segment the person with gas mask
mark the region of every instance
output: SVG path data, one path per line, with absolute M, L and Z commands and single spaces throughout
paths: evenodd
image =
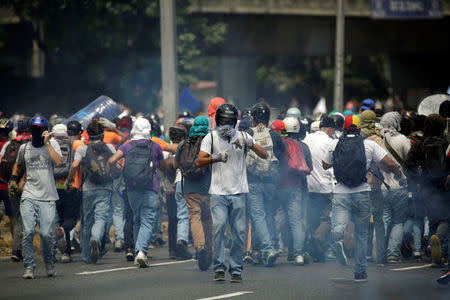
M 238 117 L 238 110 L 233 104 L 222 104 L 217 109 L 215 116 L 216 127 L 214 131 L 206 135 L 202 141 L 197 161 L 197 167 L 205 167 L 212 165 L 211 185 L 209 191 L 211 212 L 213 223 L 213 261 L 215 274 L 214 281 L 225 281 L 225 232 L 228 222 L 231 226 L 232 238 L 232 246 L 230 250 L 229 269 L 231 276 L 231 282 L 242 282 L 243 256 L 246 223 L 245 202 L 245 194 L 249 192 L 246 167 L 246 156 L 249 151 L 253 151 L 260 157 L 265 159 L 269 156 L 264 148 L 255 143 L 255 141 L 248 133 L 240 132 L 235 129 Z
M 42 254 L 48 276 L 51 277 L 55 275 L 55 271 L 53 259 L 55 237 L 54 233 L 55 229 L 55 220 L 56 208 L 55 201 L 59 199 L 56 189 L 53 171 L 55 166 L 59 166 L 63 161 L 59 145 L 55 140 L 51 139 L 52 135 L 48 130 L 49 125 L 47 120 L 39 115 L 30 120 L 31 143 L 26 143 L 20 146 L 16 162 L 13 168 L 12 175 L 9 182 L 8 191 L 11 198 L 15 198 L 19 191 L 18 183 L 20 171 L 24 166 L 26 170 L 26 179 L 21 197 L 20 212 L 22 217 L 23 233 L 22 246 L 25 271 L 23 275 L 24 279 L 33 279 L 35 266 L 34 261 L 34 255 L 33 238 L 35 234 L 35 227 L 39 223 L 39 233 L 41 237 L 42 250 Z

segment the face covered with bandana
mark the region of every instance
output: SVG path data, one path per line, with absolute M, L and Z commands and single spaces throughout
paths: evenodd
M 37 148 L 44 146 L 44 139 L 43 135 L 42 135 L 45 130 L 45 128 L 40 126 L 32 126 L 30 129 L 31 134 L 32 138 L 32 145 Z

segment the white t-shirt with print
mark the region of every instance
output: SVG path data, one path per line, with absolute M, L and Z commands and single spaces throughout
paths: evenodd
M 23 188 L 22 199 L 29 199 L 41 201 L 53 201 L 59 199 L 55 185 L 54 174 L 54 165 L 50 158 L 49 152 L 46 145 L 38 148 L 34 147 L 31 142 L 20 145 L 16 161 L 18 165 L 22 166 L 22 168 L 26 168 L 26 181 Z M 60 155 L 61 155 L 60 147 L 57 141 L 51 138 L 50 143 L 54 150 Z
M 205 136 L 202 142 L 200 150 L 211 155 L 211 137 L 213 134 L 213 153 L 228 151 L 228 160 L 226 163 L 220 162 L 213 163 L 212 166 L 211 183 L 209 193 L 211 194 L 224 195 L 233 195 L 243 193 L 248 193 L 248 187 L 246 165 L 246 150 L 243 148 L 239 148 L 235 145 L 220 137 L 217 132 L 213 131 Z M 243 135 L 242 137 L 254 140 L 248 133 L 236 131 L 234 136 L 229 140 L 233 141 L 238 138 L 238 135 Z
M 366 170 L 368 170 L 370 165 L 372 161 L 378 164 L 387 154 L 387 152 L 375 142 L 370 140 L 365 139 L 364 144 L 366 159 Z M 366 192 L 371 191 L 370 185 L 366 182 L 357 187 L 351 188 L 343 184 L 338 182 L 335 187 L 333 192 L 338 194 L 345 193 L 351 193 Z M 332 166 L 332 161 L 333 153 L 339 140 L 333 140 L 327 153 L 324 158 L 324 162 Z M 352 135 L 348 135 L 348 137 L 352 137 Z

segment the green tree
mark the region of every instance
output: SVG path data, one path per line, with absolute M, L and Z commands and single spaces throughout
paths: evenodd
M 66 88 L 86 89 L 96 95 L 104 93 L 135 109 L 145 111 L 154 110 L 159 104 L 158 94 L 161 86 L 159 0 L 5 0 L 5 5 L 12 6 L 16 14 L 22 21 L 31 25 L 33 29 L 33 37 L 47 56 L 47 77 Z M 210 79 L 212 75 L 203 58 L 207 48 L 217 46 L 225 40 L 226 24 L 222 22 L 211 23 L 205 18 L 191 16 L 188 11 L 189 0 L 177 0 L 177 50 L 179 62 L 179 83 L 180 87 L 194 83 L 201 79 Z M 43 29 L 43 40 L 39 31 Z

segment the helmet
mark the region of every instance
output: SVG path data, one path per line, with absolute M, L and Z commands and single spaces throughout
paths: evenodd
M 5 118 L 1 118 L 0 121 L 0 130 L 6 131 L 8 132 L 12 130 L 13 128 L 13 124 L 9 119 Z
M 286 124 L 281 120 L 275 120 L 270 127 L 271 130 L 284 134 L 286 130 Z
M 333 119 L 335 123 L 335 129 L 341 131 L 343 130 L 344 120 L 344 115 L 338 112 L 337 112 L 331 116 L 331 119 Z
M 31 119 L 29 123 L 30 128 L 34 126 L 43 127 L 41 128 L 48 129 L 49 125 L 48 121 L 43 117 L 41 116 L 36 116 L 32 118 Z
M 81 123 L 75 120 L 71 120 L 73 121 L 68 122 L 67 127 L 67 131 L 68 135 L 75 135 L 79 134 L 82 130 L 82 126 Z
M 232 126 L 235 127 L 237 122 L 238 115 L 238 111 L 236 107 L 232 104 L 226 103 L 219 106 L 216 111 L 215 119 L 216 123 L 218 126 L 227 124 Z
M 353 131 L 358 130 L 361 128 L 360 125 L 360 118 L 356 115 L 347 115 L 344 121 L 344 130 L 349 131 Z
M 169 129 L 169 135 L 170 139 L 174 142 L 178 142 L 185 138 L 187 133 L 185 127 L 181 126 L 178 126 L 174 125 L 176 126 L 171 126 Z
M 299 108 L 296 107 L 292 107 L 288 109 L 286 113 L 286 117 L 293 117 L 299 120 L 301 117 L 301 112 Z
M 300 124 L 297 118 L 293 117 L 287 117 L 283 120 L 286 126 L 286 132 L 289 133 L 299 133 L 300 129 Z
M 160 123 L 160 119 L 158 115 L 156 113 L 152 113 L 148 115 L 147 118 L 147 119 L 151 120 L 150 119 L 157 123 Z
M 178 118 L 192 118 L 192 114 L 190 110 L 186 109 L 182 110 L 182 111 L 178 113 Z
M 267 126 L 270 118 L 270 110 L 268 106 L 266 104 L 262 103 L 257 103 L 251 108 L 251 112 L 252 122 L 256 123 L 257 124 L 263 124 Z
M 363 111 L 368 110 L 373 110 L 375 107 L 375 101 L 373 99 L 367 98 L 368 99 L 364 99 L 362 102 L 361 110 Z
M 194 119 L 190 118 L 189 119 L 188 117 L 184 119 L 181 124 L 183 125 L 181 126 L 184 126 L 188 134 L 190 130 L 190 129 L 194 124 Z

